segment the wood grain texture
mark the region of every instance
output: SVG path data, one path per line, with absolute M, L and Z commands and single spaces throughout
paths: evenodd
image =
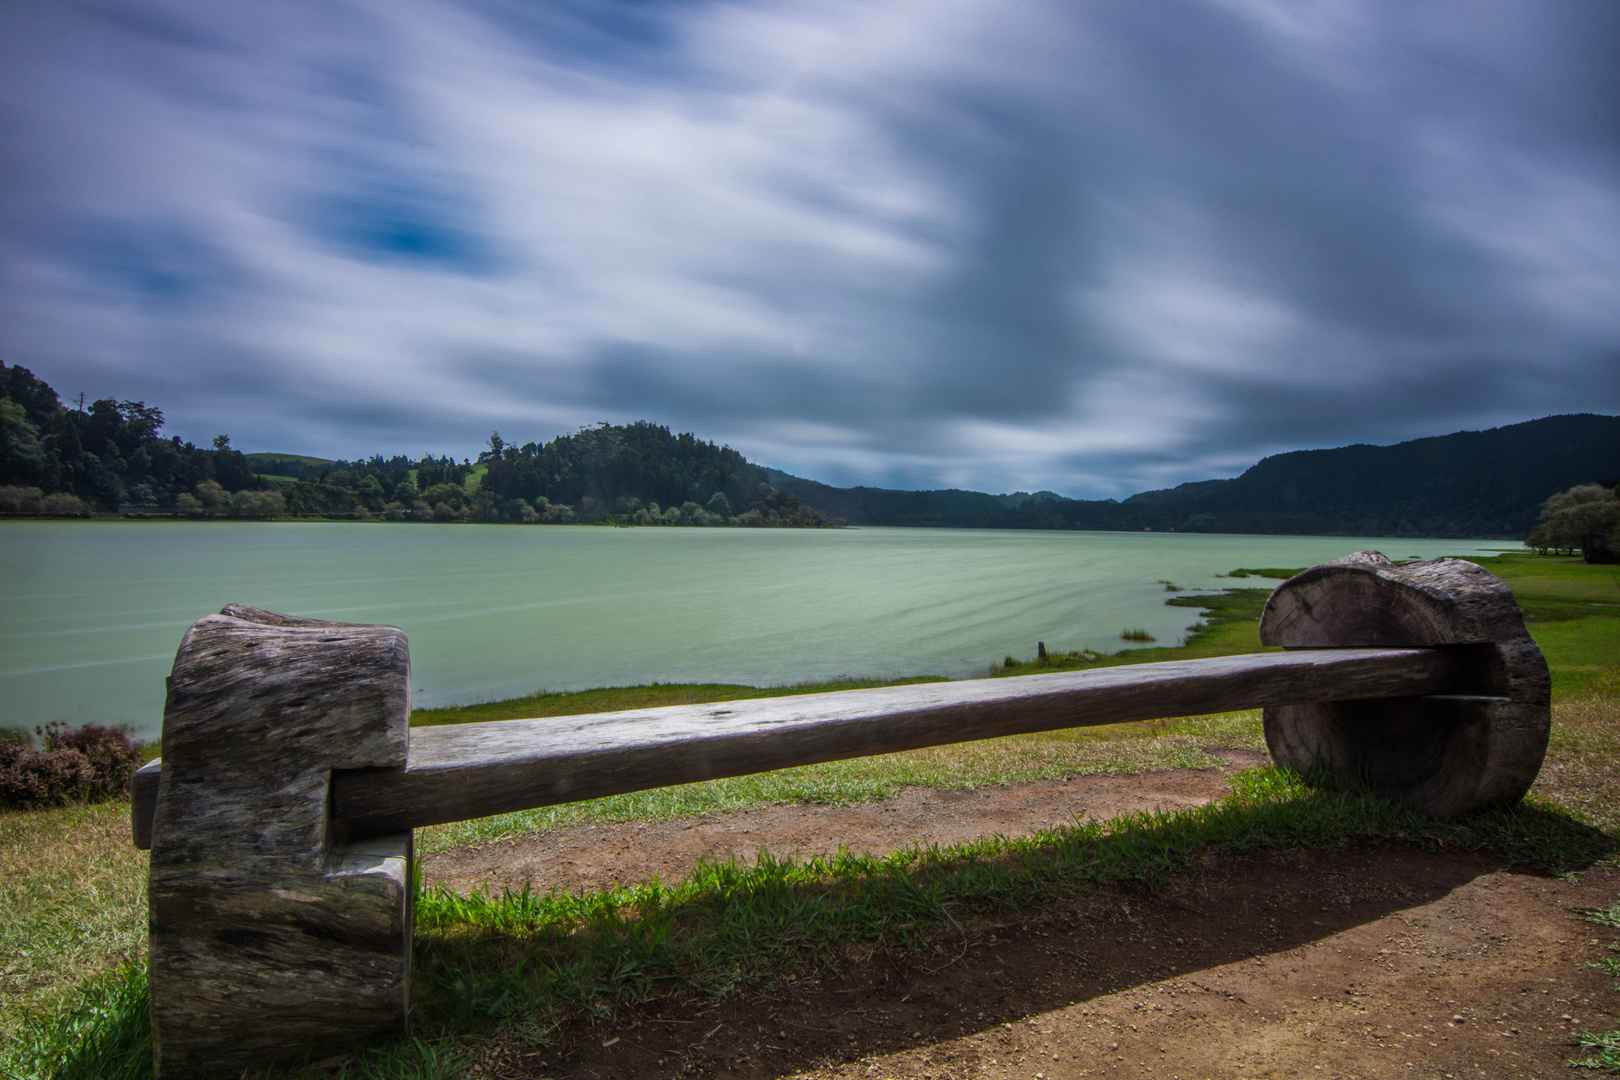
M 1396 566 L 1378 552 L 1363 552 L 1304 572 L 1281 585 L 1268 601 L 1261 623 L 1262 641 L 1296 651 L 1348 646 L 1437 646 L 1473 657 L 1476 692 L 1385 701 L 1347 701 L 1281 705 L 1264 711 L 1267 743 L 1276 762 L 1335 785 L 1365 785 L 1436 816 L 1449 816 L 1522 797 L 1536 777 L 1545 754 L 1550 726 L 1550 678 L 1544 658 L 1526 630 L 1512 593 L 1497 577 L 1478 565 L 1455 559 L 1439 559 Z
M 1307 655 L 1267 654 L 1127 666 L 1107 669 L 586 715 L 416 729 L 405 769 L 343 771 L 332 775 L 332 815 L 337 835 L 352 838 L 631 791 L 844 758 L 1020 733 L 1258 707 L 1283 701 L 1404 696 L 1481 687 L 1475 665 L 1463 654 L 1416 650 L 1326 650 Z M 143 813 L 158 782 L 161 758 L 135 776 L 131 813 Z M 134 825 L 138 844 L 151 830 Z
M 159 1080 L 233 1075 L 283 1056 L 340 1048 L 377 1031 L 402 1029 L 408 992 L 410 837 L 402 831 L 367 844 L 342 847 L 330 843 L 328 795 L 334 769 L 402 767 L 407 757 L 410 662 L 405 634 L 395 628 L 314 622 L 234 605 L 193 625 L 182 640 L 169 683 L 162 736 L 164 749 L 151 834 L 149 966 L 155 1061 Z
M 406 769 L 337 773 L 333 788 L 333 827 L 354 837 L 646 789 L 827 761 L 1021 733 L 1240 709 L 1290 702 L 1477 691 L 1469 658 L 1452 650 L 1371 650 L 1224 657 L 1007 678 L 918 685 L 566 717 L 504 721 L 415 729 Z
M 157 796 L 161 780 L 162 759 L 157 757 L 141 766 L 132 776 L 130 786 L 132 842 L 138 850 L 150 850 Z

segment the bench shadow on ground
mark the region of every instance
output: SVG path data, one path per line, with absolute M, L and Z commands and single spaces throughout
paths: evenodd
M 580 1021 L 551 1034 L 544 1046 L 512 1030 L 485 1041 L 481 1053 L 485 1073 L 493 1076 L 606 1078 L 704 1076 L 759 1080 L 921 1049 L 1170 979 L 1217 998 L 1239 994 L 1220 968 L 1244 961 L 1278 966 L 1279 956 L 1404 911 L 1435 903 L 1485 875 L 1515 868 L 1501 855 L 1427 850 L 1410 843 L 1366 841 L 1339 849 L 1245 856 L 1207 865 L 1161 889 L 1107 886 L 1048 907 L 943 928 L 931 948 L 903 953 L 856 944 L 826 969 L 739 988 L 717 1002 L 654 1002 L 620 1011 L 615 1020 Z M 1560 818 L 1558 828 L 1578 830 L 1589 857 L 1556 872 L 1582 869 L 1613 849 L 1605 834 Z M 1343 973 L 1331 993 L 1345 991 Z

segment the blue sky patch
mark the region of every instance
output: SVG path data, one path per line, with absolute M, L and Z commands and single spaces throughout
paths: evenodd
M 477 214 L 472 202 L 396 181 L 371 183 L 352 191 L 324 196 L 316 200 L 306 225 L 322 241 L 338 246 L 353 257 L 373 262 L 410 264 L 477 277 L 491 272 L 496 261 L 474 224 Z

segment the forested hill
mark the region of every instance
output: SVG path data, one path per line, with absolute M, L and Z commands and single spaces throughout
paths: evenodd
M 1142 515 L 1144 524 L 1202 523 L 1201 514 L 1219 522 L 1220 531 L 1330 534 L 1523 537 L 1534 526 L 1541 503 L 1551 495 L 1580 483 L 1611 482 L 1620 477 L 1620 417 L 1577 414 L 1551 417 L 1483 431 L 1468 431 L 1385 446 L 1356 445 L 1337 449 L 1291 452 L 1266 458 L 1237 478 L 1138 494 L 1120 505 L 1123 510 Z
M 93 511 L 215 517 L 313 516 L 426 521 L 802 526 L 836 523 L 913 526 L 1523 538 L 1534 528 L 1542 501 L 1577 484 L 1614 482 L 1620 475 L 1620 417 L 1586 414 L 1556 416 L 1484 431 L 1471 431 L 1383 446 L 1364 445 L 1286 453 L 1266 458 L 1235 479 L 1202 481 L 1116 500 L 1070 500 L 1048 492 L 995 495 L 963 490 L 903 491 L 864 487 L 838 488 L 760 467 L 736 451 L 657 424 L 601 425 L 543 443 L 510 444 L 497 434 L 477 459 L 398 455 L 340 462 L 286 454 L 242 455 L 223 434 L 206 448 L 160 434 L 164 418 L 157 406 L 105 399 L 72 409 L 27 369 L 0 363 L 0 515 L 82 516 Z
M 163 412 L 143 402 L 102 399 L 76 409 L 64 406 L 55 390 L 24 367 L 0 364 L 0 516 L 87 516 L 95 512 L 204 518 L 338 517 L 414 521 L 812 527 L 828 523 L 797 496 L 772 489 L 764 470 L 733 450 L 647 422 L 621 426 L 599 425 L 543 443 L 509 444 L 496 433 L 475 462 L 446 456 L 376 455 L 352 462 L 281 453 L 241 454 L 221 434 L 208 449 L 161 435 Z
M 995 495 L 957 489 L 910 491 L 863 487 L 838 488 L 771 469 L 767 474 L 772 485 L 820 508 L 824 513 L 845 519 L 852 524 L 997 528 L 1018 526 L 1007 503 Z M 1050 526 L 1033 525 L 1028 527 L 1070 527 L 1061 523 Z
M 1614 481 L 1620 474 L 1620 417 L 1577 414 L 1551 417 L 1484 431 L 1469 431 L 1384 446 L 1363 445 L 1286 453 L 1266 458 L 1235 479 L 1198 482 L 1136 495 L 1124 500 L 1067 500 L 1044 493 L 1009 508 L 1004 497 L 957 490 L 912 492 L 870 488 L 839 489 L 773 471 L 772 484 L 854 524 L 1223 532 L 1239 533 L 1523 538 L 1535 524 L 1540 505 L 1550 495 L 1581 483 Z
M 258 486 L 248 461 L 221 435 L 208 449 L 175 438 L 165 439 L 159 433 L 165 419 L 160 409 L 138 402 L 102 399 L 76 409 L 65 408 L 54 390 L 24 367 L 0 364 L 0 512 L 42 508 L 47 514 L 77 516 L 94 506 L 112 510 L 127 502 L 172 504 L 178 495 L 194 493 L 200 483 L 212 491 L 237 491 Z
M 624 426 L 601 424 L 545 443 L 507 444 L 497 433 L 478 460 L 489 468 L 480 488 L 502 504 L 512 501 L 573 506 L 581 515 L 605 515 L 635 523 L 821 525 L 823 516 L 798 497 L 772 488 L 765 469 L 746 460 L 738 451 L 699 439 L 690 433 L 672 434 L 667 427 L 642 421 Z

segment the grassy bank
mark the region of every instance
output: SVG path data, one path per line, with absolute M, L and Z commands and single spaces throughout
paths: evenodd
M 1558 699 L 1578 696 L 1599 688 L 1604 674 L 1620 668 L 1620 568 L 1589 565 L 1574 557 L 1510 553 L 1475 561 L 1500 576 L 1515 594 L 1531 633 L 1548 658 Z M 1009 656 L 989 666 L 989 674 L 1003 676 L 1271 651 L 1259 641 L 1259 619 L 1273 586 L 1304 568 L 1238 568 L 1225 576 L 1245 583 L 1216 593 L 1182 590 L 1167 582 L 1169 606 L 1186 608 L 1194 619 L 1179 644 L 1121 650 L 1112 654 L 1052 651 L 1043 659 Z M 943 681 L 941 676 L 920 676 L 907 679 L 878 681 L 857 679 L 767 687 L 732 684 L 657 684 L 538 694 L 499 701 L 412 711 L 412 727 L 520 718 L 556 716 Z M 1248 586 L 1251 579 L 1273 579 L 1265 588 Z
M 1124 885 L 1154 889 L 1220 858 L 1378 839 L 1432 849 L 1490 851 L 1526 868 L 1552 873 L 1574 872 L 1614 853 L 1615 838 L 1550 805 L 1530 803 L 1441 823 L 1363 794 L 1313 791 L 1275 768 L 1237 774 L 1232 796 L 1216 804 L 1170 814 L 1137 814 L 1108 823 L 1086 822 L 1015 838 L 996 836 L 946 848 L 914 848 L 892 854 L 702 866 L 685 880 L 583 896 L 518 894 L 464 896 L 438 889 L 424 894 L 419 904 L 419 969 L 430 984 L 421 997 L 424 1026 L 442 1037 L 518 1022 L 538 1033 L 580 1015 L 606 1018 L 646 1000 L 714 997 L 785 971 L 836 971 L 853 945 L 905 952 L 1015 913 L 1031 915 L 1088 889 Z
M 1399 844 L 1434 850 L 1487 852 L 1526 869 L 1552 874 L 1574 873 L 1613 856 L 1620 842 L 1553 802 L 1536 799 L 1442 823 L 1362 793 L 1313 791 L 1288 774 L 1265 767 L 1233 776 L 1233 795 L 1212 805 L 1167 814 L 1138 814 L 1105 823 L 1085 822 L 1014 838 L 994 836 L 945 848 L 914 848 L 890 854 L 702 865 L 684 880 L 588 894 L 462 894 L 432 888 L 417 898 L 413 1038 L 359 1053 L 335 1069 L 330 1061 L 307 1076 L 424 1078 L 456 1075 L 491 1052 L 545 1051 L 558 1028 L 583 1018 L 611 1019 L 644 1003 L 712 1000 L 746 988 L 768 993 L 777 979 L 836 972 L 858 955 L 916 953 L 1014 918 L 1031 918 L 1065 900 L 1098 888 L 1160 889 L 1222 858 L 1360 843 Z M 143 1037 L 144 977 L 138 968 L 125 968 L 93 983 L 48 1021 L 28 1027 L 13 1044 L 13 1067 L 46 1064 L 55 1079 L 145 1077 L 150 1048 Z
M 702 868 L 685 882 L 583 896 L 464 897 L 431 891 L 418 904 L 421 1040 L 355 1059 L 343 1076 L 444 1076 L 495 1033 L 543 1043 L 547 1029 L 565 1017 L 609 1011 L 655 995 L 713 995 L 784 968 L 837 964 L 851 942 L 905 950 L 953 931 L 957 922 L 1034 909 L 1079 890 L 1120 883 L 1154 887 L 1215 852 L 1276 851 L 1361 840 L 1487 850 L 1547 871 L 1573 870 L 1612 855 L 1620 829 L 1620 592 L 1611 570 L 1550 556 L 1515 555 L 1483 562 L 1511 585 L 1555 674 L 1554 728 L 1546 766 L 1526 803 L 1456 822 L 1434 823 L 1365 796 L 1307 791 L 1271 769 L 1241 775 L 1233 798 L 1211 808 L 889 856 Z M 145 855 L 129 846 L 126 804 L 0 814 L 0 1075 L 36 1075 L 52 1061 L 60 1077 L 140 1075 L 143 992 L 144 900 Z M 590 820 L 628 820 L 711 812 L 773 802 L 851 803 L 884 797 L 908 786 L 972 787 L 1041 778 L 1215 764 L 1211 747 L 1260 747 L 1258 715 L 1246 713 L 983 741 L 629 795 L 420 831 L 421 851 Z M 1059 653 L 997 665 L 999 675 L 1259 651 L 1257 620 L 1268 589 L 1244 587 L 1218 596 L 1170 596 L 1195 619 L 1185 644 L 1107 655 Z M 551 715 L 874 686 L 852 681 L 766 689 L 723 685 L 615 688 L 416 713 L 413 725 Z M 73 1060 L 73 1046 L 95 1047 L 104 1036 L 111 1058 Z
M 1510 586 L 1526 619 L 1529 630 L 1546 657 L 1553 673 L 1554 700 L 1567 700 L 1597 692 L 1620 693 L 1620 566 L 1590 565 L 1573 556 L 1546 556 L 1513 553 L 1476 561 L 1503 579 Z
M 962 789 L 1094 773 L 1130 773 L 1159 768 L 1200 768 L 1215 765 L 1214 746 L 1264 750 L 1257 711 L 1223 715 L 1069 730 L 962 744 L 662 789 L 423 829 L 418 841 L 425 852 L 591 821 L 643 820 L 722 812 L 768 803 L 803 802 L 842 805 L 885 798 L 912 786 Z M 1577 558 L 1511 554 L 1479 562 L 1502 577 L 1519 598 L 1531 632 L 1547 656 L 1553 675 L 1555 701 L 1572 701 L 1598 692 L 1620 691 L 1620 591 L 1612 568 L 1586 565 Z M 1188 609 L 1191 622 L 1181 645 L 1122 650 L 1114 654 L 1050 651 L 1044 659 L 1007 657 L 989 669 L 991 675 L 1004 676 L 1268 651 L 1259 640 L 1259 619 L 1272 587 L 1250 587 L 1251 579 L 1285 579 L 1300 568 L 1242 568 L 1227 576 L 1244 584 L 1215 594 L 1175 590 L 1165 603 Z M 538 695 L 506 701 L 413 712 L 412 725 L 550 716 L 861 688 L 878 683 L 848 680 L 832 683 L 760 688 L 721 684 L 669 684 Z M 1569 735 L 1587 749 L 1593 738 L 1576 725 Z
M 587 822 L 646 820 L 724 812 L 764 804 L 799 802 L 840 806 L 886 798 L 908 787 L 971 789 L 992 785 L 1097 773 L 1126 774 L 1164 768 L 1209 768 L 1221 763 L 1211 748 L 1264 749 L 1257 711 L 1049 732 L 842 761 L 641 792 L 428 828 L 418 832 L 418 846 L 423 853 Z M 725 684 L 662 684 L 536 695 L 504 701 L 412 712 L 412 726 L 565 715 L 941 681 L 937 676 L 897 681 L 846 680 L 762 688 Z M 1201 615 L 1182 646 L 1124 650 L 1112 655 L 1051 652 L 1045 660 L 992 664 L 988 673 L 1002 676 L 1259 651 L 1258 622 L 1269 588 L 1239 588 L 1220 594 L 1176 595 L 1165 602 Z M 1265 571 L 1285 578 L 1290 571 Z
M 144 956 L 146 933 L 145 887 L 147 855 L 131 846 L 127 801 L 33 811 L 0 811 L 0 1042 L 16 1038 L 29 1018 L 48 1015 L 75 996 L 77 988 Z

